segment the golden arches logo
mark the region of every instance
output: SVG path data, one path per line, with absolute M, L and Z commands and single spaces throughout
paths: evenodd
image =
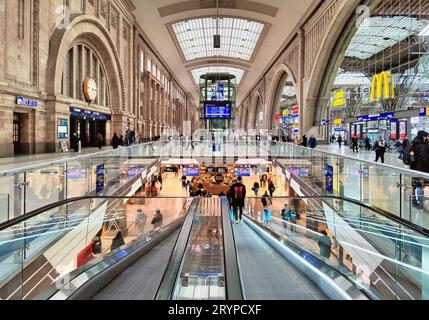
M 381 99 L 391 99 L 395 97 L 395 91 L 392 76 L 390 72 L 382 72 L 382 73 L 375 75 L 372 80 L 370 99 L 371 102 L 379 101 Z

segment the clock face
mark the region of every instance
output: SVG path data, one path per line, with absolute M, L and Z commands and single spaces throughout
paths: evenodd
M 94 78 L 87 78 L 84 83 L 84 93 L 87 100 L 93 101 L 96 99 L 97 95 L 97 84 Z

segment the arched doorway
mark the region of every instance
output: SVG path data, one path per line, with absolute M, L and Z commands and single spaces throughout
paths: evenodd
M 299 134 L 299 126 L 300 114 L 297 95 L 293 80 L 286 72 L 283 72 L 278 83 L 274 96 L 273 103 L 269 117 L 269 129 L 277 136 L 293 138 L 292 137 Z

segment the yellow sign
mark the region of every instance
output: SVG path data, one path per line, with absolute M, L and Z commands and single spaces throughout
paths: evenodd
M 335 119 L 333 122 L 334 125 L 341 125 L 343 123 L 342 119 Z
M 334 107 L 342 107 L 346 105 L 346 94 L 345 90 L 341 89 L 334 92 L 333 100 L 332 105 Z
M 371 90 L 370 97 L 370 101 L 373 102 L 378 101 L 382 99 L 391 99 L 395 97 L 395 91 L 392 76 L 390 72 L 382 72 L 382 73 L 375 75 L 372 80 Z

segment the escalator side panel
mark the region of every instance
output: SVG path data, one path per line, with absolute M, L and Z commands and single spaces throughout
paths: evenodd
M 109 284 L 93 297 L 93 300 L 154 300 L 159 285 L 180 232 L 178 230 L 161 243 L 150 251 L 142 258 L 124 271 Z
M 243 287 L 246 299 L 253 300 L 323 300 L 327 299 L 320 289 L 302 274 L 279 253 L 246 224 L 234 225 L 234 231 L 238 255 L 240 264 L 240 270 L 243 281 Z

